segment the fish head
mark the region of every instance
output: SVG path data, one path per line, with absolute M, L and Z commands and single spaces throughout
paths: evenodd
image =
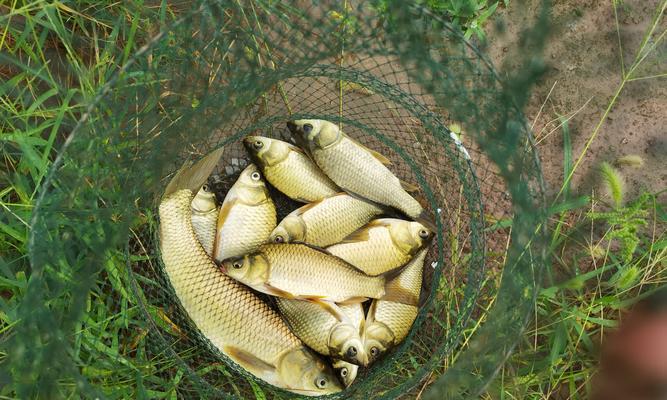
M 338 381 L 331 368 L 318 356 L 304 347 L 299 347 L 288 352 L 281 357 L 277 363 L 277 371 L 282 381 L 286 384 L 288 389 L 297 393 L 310 396 L 318 396 L 340 392 L 343 388 Z
M 337 143 L 342 137 L 342 133 L 337 125 L 328 121 L 322 120 L 303 119 L 288 122 L 288 127 L 293 135 L 297 135 L 304 141 L 306 142 L 311 150 L 316 149 L 324 149 Z
M 270 196 L 264 180 L 257 166 L 253 164 L 249 164 L 242 172 L 230 192 L 233 191 L 236 198 L 244 204 L 254 206 L 270 201 Z
M 301 217 L 294 215 L 287 215 L 273 231 L 270 236 L 269 241 L 273 243 L 286 243 L 305 240 L 306 230 L 305 224 Z
M 204 184 L 197 193 L 193 199 L 191 205 L 192 212 L 196 214 L 205 214 L 210 212 L 216 209 L 216 201 L 215 194 L 211 190 L 208 184 Z
M 390 328 L 383 323 L 378 321 L 374 321 L 366 326 L 364 333 L 364 347 L 369 359 L 369 364 L 378 360 L 388 349 L 392 347 L 395 341 L 395 337 Z
M 430 242 L 434 235 L 434 232 L 429 228 L 419 222 L 411 221 L 399 221 L 401 222 L 392 223 L 389 227 L 389 231 L 393 244 L 406 254 L 414 254 L 420 249 Z
M 251 156 L 256 162 L 264 167 L 270 167 L 286 159 L 289 154 L 290 150 L 289 144 L 282 141 L 260 136 L 249 136 L 243 139 L 243 145 Z
M 268 280 L 269 264 L 265 257 L 259 253 L 249 254 L 240 257 L 236 257 L 224 260 L 221 265 L 221 268 L 224 273 L 238 281 L 250 286 L 254 286 L 263 284 Z
M 338 378 L 345 387 L 349 387 L 353 383 L 356 378 L 358 371 L 358 366 L 343 360 L 336 360 L 338 359 L 332 361 L 332 366 Z
M 365 350 L 357 328 L 349 324 L 343 323 L 336 324 L 330 333 L 328 345 L 330 354 L 335 357 L 358 365 L 367 366 L 369 362 L 369 358 Z

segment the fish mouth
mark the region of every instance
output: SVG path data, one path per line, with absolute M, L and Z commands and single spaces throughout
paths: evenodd
M 286 124 L 291 133 L 294 134 L 298 133 L 298 126 L 292 121 L 288 121 Z
M 255 151 L 253 147 L 254 138 L 256 138 L 253 136 L 248 136 L 242 139 L 243 146 L 252 154 L 254 154 Z
M 218 266 L 220 270 L 223 274 L 227 274 L 227 269 L 224 263 L 220 263 L 219 265 L 218 263 Z

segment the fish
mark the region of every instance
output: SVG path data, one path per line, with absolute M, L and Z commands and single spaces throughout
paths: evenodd
M 255 164 L 249 164 L 241 173 L 237 180 L 227 193 L 219 211 L 217 220 L 216 237 L 213 249 L 213 257 L 216 262 L 220 262 L 225 259 L 242 255 L 253 251 L 260 245 L 266 242 L 277 223 L 277 212 L 261 174 Z
M 404 340 L 408 334 L 417 316 L 419 309 L 419 298 L 421 290 L 424 262 L 428 249 L 423 249 L 416 255 L 399 275 L 388 282 L 386 286 L 386 295 L 381 299 L 373 300 L 367 314 L 362 334 L 365 350 L 369 356 L 371 363 L 375 362 L 384 353 Z
M 222 148 L 211 153 L 192 166 L 187 165 L 178 172 L 168 185 L 159 205 L 159 246 L 165 273 L 181 306 L 203 336 L 227 357 L 253 375 L 273 385 L 299 394 L 315 396 L 339 392 L 342 387 L 331 369 L 322 358 L 307 348 L 290 330 L 279 314 L 248 288 L 223 274 L 198 241 L 192 223 L 192 200 L 217 164 L 222 154 Z
M 362 197 L 371 201 L 398 209 L 413 219 L 426 218 L 424 210 L 420 203 L 410 195 L 406 189 L 415 190 L 414 186 L 402 183 L 386 166 L 391 164 L 387 158 L 377 152 L 367 148 L 343 133 L 337 125 L 325 120 L 304 119 L 287 122 L 290 132 L 308 145 L 308 150 L 315 162 L 330 179 L 345 191 Z
M 302 149 L 289 143 L 280 140 L 258 136 L 249 136 L 243 139 L 243 143 L 253 162 L 258 165 L 267 181 L 281 192 L 296 201 L 307 203 L 315 202 L 331 196 L 342 190 L 327 177 Z
M 417 252 L 429 244 L 435 233 L 431 229 L 419 222 L 390 218 L 383 218 L 374 220 L 350 235 L 341 242 L 325 248 L 328 252 L 346 261 L 370 276 L 374 276 L 394 270 L 408 263 Z
M 345 387 L 349 387 L 354 381 L 358 373 L 359 366 L 339 359 L 333 359 L 332 362 L 332 366 L 335 373 L 340 381 Z
M 269 241 L 275 243 L 303 242 L 320 247 L 325 247 L 341 241 L 346 237 L 369 222 L 374 217 L 381 214 L 383 210 L 376 205 L 356 198 L 344 192 L 342 192 L 319 201 L 308 204 L 299 208 L 286 216 L 271 233 Z
M 276 301 L 280 312 L 287 321 L 293 333 L 312 349 L 321 354 L 339 359 L 358 365 L 367 365 L 368 359 L 363 346 L 358 326 L 335 304 L 321 304 L 309 301 L 283 298 L 277 297 Z
M 370 277 L 344 261 L 323 251 L 301 243 L 288 243 L 286 244 L 267 244 L 260 246 L 256 252 L 223 261 L 221 268 L 227 275 L 256 290 L 273 296 L 298 299 L 320 300 L 334 302 L 357 302 L 372 298 L 381 298 L 385 293 L 384 289 L 385 281 L 384 276 Z
M 215 195 L 205 183 L 195 196 L 191 203 L 192 221 L 193 228 L 198 239 L 205 251 L 207 255 L 211 256 L 215 239 L 218 214 L 218 209 L 216 203 Z

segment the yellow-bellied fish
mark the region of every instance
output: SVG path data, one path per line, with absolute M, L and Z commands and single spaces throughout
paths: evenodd
M 192 167 L 180 171 L 169 184 L 159 206 L 160 249 L 165 271 L 181 305 L 204 337 L 231 359 L 254 375 L 276 386 L 305 395 L 320 395 L 338 392 L 342 389 L 330 368 L 292 333 L 279 315 L 249 289 L 223 274 L 200 245 L 192 225 L 192 202 L 193 198 L 217 163 L 222 153 L 221 148 L 208 155 Z
M 259 171 L 255 165 L 250 164 L 242 172 L 227 194 L 220 208 L 217 221 L 217 231 L 213 251 L 214 260 L 218 262 L 231 257 L 236 257 L 255 250 L 260 245 L 267 241 L 277 222 L 276 208 Z
M 367 223 L 374 217 L 382 213 L 382 209 L 374 204 L 361 200 L 343 192 L 322 200 L 303 206 L 286 216 L 272 232 L 269 241 L 276 243 L 285 243 L 297 241 L 323 247 L 339 242 L 353 232 Z
M 309 120 L 305 119 L 288 122 L 288 127 L 293 134 L 300 135 L 302 140 L 308 144 L 310 153 L 314 161 L 330 179 L 347 192 L 353 193 L 372 201 L 396 208 L 412 218 L 419 218 L 423 211 L 422 206 L 404 189 L 404 185 L 385 165 L 390 164 L 389 160 L 380 154 L 363 146 L 343 133 L 336 124 L 323 120 Z
M 334 302 L 345 302 L 362 301 L 368 298 L 378 298 L 383 297 L 385 280 L 383 276 L 370 277 L 344 261 L 327 253 L 304 244 L 290 243 L 286 244 L 263 244 L 256 252 L 224 261 L 222 265 L 224 273 L 261 292 L 280 297 L 306 299 L 319 299 Z
M 340 191 L 336 184 L 331 181 L 305 153 L 302 149 L 284 141 L 258 136 L 248 136 L 242 142 L 253 160 L 261 169 L 266 180 L 287 196 L 297 201 L 309 203 L 331 196 Z
M 421 223 L 392 218 L 384 218 L 375 220 L 353 233 L 341 242 L 328 247 L 327 251 L 353 265 L 369 275 L 373 276 L 385 273 L 407 264 L 417 252 L 428 244 L 433 236 L 433 232 Z
M 363 331 L 364 346 L 370 357 L 370 362 L 373 362 L 389 349 L 403 341 L 408 334 L 419 311 L 418 305 L 421 288 L 424 262 L 428 249 L 422 249 L 398 276 L 387 283 L 387 293 L 383 299 L 373 301 L 367 315 Z
M 216 227 L 218 214 L 218 210 L 216 204 L 215 194 L 211 192 L 208 185 L 205 183 L 195 196 L 191 203 L 192 219 L 192 223 L 194 231 L 199 241 L 207 254 L 211 256 L 212 254 L 216 231 Z
M 359 327 L 335 304 L 323 302 L 319 303 L 303 300 L 288 299 L 278 297 L 276 299 L 279 310 L 288 323 L 293 333 L 312 349 L 321 354 L 344 360 L 357 365 L 367 365 L 368 361 L 360 335 Z

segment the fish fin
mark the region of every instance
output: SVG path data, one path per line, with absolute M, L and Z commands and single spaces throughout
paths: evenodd
M 169 183 L 166 188 L 163 197 L 165 197 L 179 190 L 190 189 L 194 194 L 201 188 L 218 164 L 223 153 L 224 147 L 221 147 L 213 151 L 201 159 L 191 166 L 186 164 L 176 174 Z
M 371 303 L 367 313 L 366 312 L 366 317 L 364 323 L 364 329 L 367 325 L 368 326 L 374 322 L 375 318 L 376 309 L 377 309 L 378 300 L 373 300 Z
M 253 374 L 269 382 L 276 381 L 270 377 L 275 377 L 277 372 L 275 366 L 260 359 L 254 355 L 246 351 L 233 346 L 223 346 L 222 349 L 226 355 L 239 365 Z
M 372 227 L 367 225 L 368 226 L 363 227 L 352 233 L 343 239 L 339 244 L 352 243 L 369 241 L 370 237 L 370 233 L 369 232 Z
M 287 143 L 290 150 L 297 152 L 306 156 L 308 156 L 305 151 L 305 150 L 298 146 L 288 142 L 284 142 Z
M 216 225 L 216 229 L 212 252 L 212 258 L 217 261 L 221 261 L 218 253 L 219 251 L 219 237 L 221 233 L 222 228 L 231 211 L 231 210 L 236 203 L 236 198 L 225 199 L 228 201 L 224 201 L 218 212 L 218 216 Z
M 324 200 L 318 200 L 320 201 L 311 202 L 305 205 L 300 207 L 294 211 L 294 215 L 299 216 L 303 214 L 307 211 L 311 209 L 321 203 Z
M 419 191 L 419 186 L 400 180 L 399 181 L 402 187 L 406 192 L 411 193 L 415 193 Z
M 368 297 L 356 296 L 355 297 L 351 297 L 343 301 L 339 302 L 338 303 L 338 304 L 342 305 L 357 304 L 362 303 L 367 300 L 368 300 Z
M 289 299 L 295 299 L 300 298 L 291 293 L 273 286 L 269 283 L 267 282 L 261 287 L 260 291 L 273 296 L 278 297 Z
M 293 197 L 292 199 L 295 201 L 302 203 L 306 203 L 306 205 L 308 205 L 312 203 L 307 199 L 300 197 Z
M 333 316 L 339 321 L 343 322 L 344 321 L 349 321 L 349 319 L 340 308 L 338 305 L 332 302 L 323 300 L 322 298 L 316 297 L 312 297 L 304 299 L 318 305 Z
M 312 244 L 300 241 L 294 241 L 289 243 L 294 244 L 302 245 L 326 254 L 332 256 L 337 257 L 334 255 L 325 248 L 320 247 Z
M 387 227 L 391 226 L 393 220 L 398 219 L 396 218 L 379 218 L 371 221 L 365 226 L 368 227 Z
M 383 165 L 388 166 L 392 164 L 390 160 L 380 153 L 365 146 L 357 141 L 355 141 L 359 146 L 365 150 L 372 156 L 383 164 Z
M 405 304 L 414 306 L 418 306 L 419 300 L 419 296 L 407 289 L 402 287 L 392 287 L 390 291 L 385 289 L 385 295 L 380 299 L 382 300 Z

